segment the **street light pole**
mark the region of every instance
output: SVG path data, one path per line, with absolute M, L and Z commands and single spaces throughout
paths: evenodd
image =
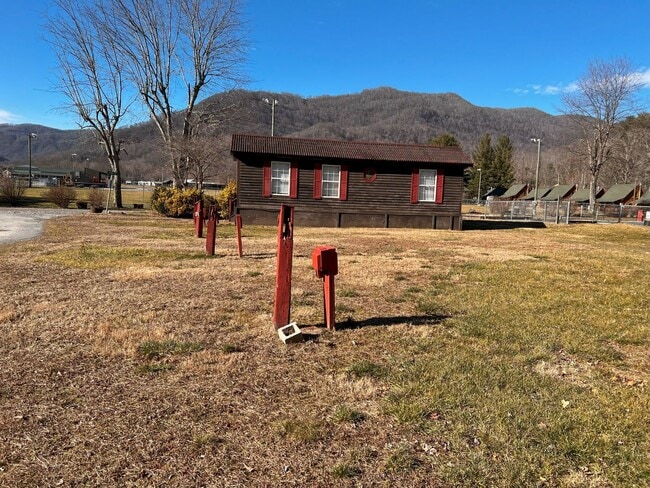
M 540 167 L 541 143 L 542 140 L 539 138 L 531 138 L 531 142 L 536 143 L 537 145 L 537 159 L 535 179 L 534 201 L 535 205 L 537 204 L 538 194 L 539 173 Z
M 481 184 L 482 170 L 483 169 L 479 168 L 477 170 L 479 174 L 478 190 L 477 199 L 477 203 L 480 204 L 481 188 Z
M 72 177 L 73 185 L 74 185 L 76 178 L 76 170 L 75 165 L 76 157 L 78 156 L 77 153 L 73 153 L 71 156 L 72 166 Z
M 29 133 L 28 136 L 28 169 L 29 173 L 28 178 L 28 187 L 31 188 L 32 186 L 32 139 L 38 136 L 34 133 Z
M 268 98 L 264 98 L 263 101 L 268 104 L 271 105 L 272 111 L 271 131 L 271 135 L 273 138 L 274 134 L 275 112 L 275 107 L 278 103 L 278 100 L 273 98 L 274 99 L 269 100 Z

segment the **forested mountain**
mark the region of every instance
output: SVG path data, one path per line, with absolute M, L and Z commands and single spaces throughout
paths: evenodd
M 507 109 L 477 107 L 454 93 L 436 94 L 404 92 L 389 88 L 377 88 L 349 95 L 303 98 L 295 95 L 240 90 L 212 96 L 201 102 L 197 114 L 210 125 L 203 136 L 205 143 L 219 148 L 213 177 L 221 181 L 234 176 L 234 164 L 228 152 L 230 134 L 236 132 L 270 134 L 271 106 L 264 99 L 278 99 L 275 114 L 275 136 L 282 136 L 410 143 L 425 143 L 441 133 L 453 134 L 469 155 L 482 134 L 489 133 L 495 136 L 508 135 L 515 149 L 515 166 L 520 169 L 519 179 L 528 175 L 537 150 L 529 139 L 534 136 L 543 139 L 546 164 L 560 164 L 548 158 L 575 139 L 562 116 L 553 116 L 533 108 Z M 107 167 L 100 148 L 89 131 L 65 131 L 30 125 L 0 125 L 0 157 L 9 161 L 1 164 L 24 164 L 27 159 L 27 134 L 34 131 L 38 136 L 32 144 L 33 165 L 69 167 L 73 161 L 100 168 Z M 123 176 L 127 179 L 159 179 L 164 176 L 168 162 L 153 124 L 148 122 L 121 129 L 120 136 L 125 142 L 122 164 Z

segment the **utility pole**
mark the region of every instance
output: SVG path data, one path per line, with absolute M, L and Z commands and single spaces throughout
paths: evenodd
M 278 100 L 273 98 L 273 99 L 264 98 L 263 101 L 268 104 L 271 105 L 272 110 L 271 131 L 271 135 L 273 138 L 274 134 L 275 114 L 275 107 L 278 103 Z
M 32 186 L 32 139 L 37 137 L 36 133 L 29 133 L 28 136 L 28 168 L 29 172 L 28 181 L 28 187 L 31 188 Z
M 531 142 L 536 143 L 537 145 L 537 161 L 536 168 L 535 183 L 534 198 L 534 202 L 535 206 L 537 205 L 538 195 L 539 174 L 540 166 L 541 144 L 542 139 L 538 138 L 531 138 Z

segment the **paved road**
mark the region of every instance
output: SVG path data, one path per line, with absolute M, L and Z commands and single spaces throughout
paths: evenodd
M 80 213 L 87 213 L 89 210 L 67 209 L 46 209 L 24 208 L 0 208 L 0 245 L 31 239 L 40 235 L 43 229 L 43 221 L 55 217 L 74 215 Z

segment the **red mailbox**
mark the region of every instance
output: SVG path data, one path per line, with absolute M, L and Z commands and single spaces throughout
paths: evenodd
M 325 276 L 333 276 L 338 274 L 338 264 L 336 248 L 329 246 L 317 246 L 312 253 L 312 265 L 316 273 L 317 277 L 322 278 Z
M 317 246 L 312 253 L 312 265 L 318 278 L 322 278 L 323 282 L 324 310 L 324 321 L 328 329 L 335 330 L 335 277 L 338 273 L 338 264 L 336 248 L 329 246 Z

